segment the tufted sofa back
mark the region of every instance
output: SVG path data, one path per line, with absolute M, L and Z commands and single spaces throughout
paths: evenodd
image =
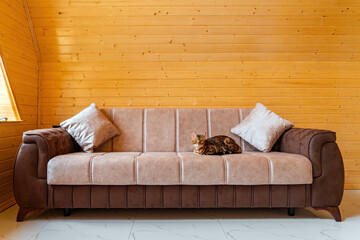
M 242 147 L 243 151 L 254 151 L 252 147 L 237 136 L 231 133 L 230 129 L 236 125 L 250 113 L 251 109 L 247 108 L 237 109 L 239 108 L 214 108 L 210 109 L 202 108 L 139 108 L 108 108 L 102 110 L 111 121 L 119 128 L 121 135 L 110 140 L 95 150 L 105 152 L 190 152 L 194 150 L 191 141 L 191 131 L 195 131 L 198 135 L 206 133 L 208 138 L 217 135 L 227 135 L 233 138 Z

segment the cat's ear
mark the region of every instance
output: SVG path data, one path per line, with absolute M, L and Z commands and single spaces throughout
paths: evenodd
M 196 134 L 193 130 L 191 133 L 192 140 L 193 139 L 195 139 L 196 138 Z
M 206 131 L 204 134 L 204 138 L 206 138 Z

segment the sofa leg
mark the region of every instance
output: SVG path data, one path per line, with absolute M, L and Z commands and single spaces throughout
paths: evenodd
M 295 208 L 288 208 L 288 215 L 290 216 L 294 216 L 295 214 Z
M 63 211 L 64 217 L 67 217 L 71 215 L 71 213 L 70 208 L 64 208 Z
M 24 208 L 20 207 L 18 211 L 17 217 L 16 221 L 19 222 L 23 222 L 26 216 L 31 212 L 36 210 L 40 210 L 39 209 L 33 208 Z
M 327 211 L 332 215 L 336 222 L 340 222 L 342 221 L 341 216 L 341 215 L 340 211 L 338 207 L 314 207 L 315 210 L 323 210 Z

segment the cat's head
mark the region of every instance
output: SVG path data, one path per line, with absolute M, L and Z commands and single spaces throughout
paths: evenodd
M 198 135 L 194 132 L 191 133 L 192 141 L 193 145 L 203 145 L 205 143 L 206 137 L 206 133 L 203 135 Z

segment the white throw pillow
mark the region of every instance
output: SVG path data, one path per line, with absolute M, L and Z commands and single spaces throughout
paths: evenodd
M 273 112 L 268 109 L 261 103 L 257 103 L 255 108 L 251 112 L 241 123 L 231 129 L 231 132 L 238 135 L 246 141 L 255 147 L 259 150 L 263 152 L 267 152 L 271 151 L 272 147 L 283 133 L 295 125 L 291 122 L 282 118 Z
M 85 152 L 93 152 L 93 149 L 98 147 L 105 142 L 111 138 L 120 134 L 119 131 L 109 120 L 96 106 L 93 102 L 89 107 L 85 109 L 73 117 L 64 121 L 60 123 L 60 126 L 66 130 L 74 139 L 80 146 Z

